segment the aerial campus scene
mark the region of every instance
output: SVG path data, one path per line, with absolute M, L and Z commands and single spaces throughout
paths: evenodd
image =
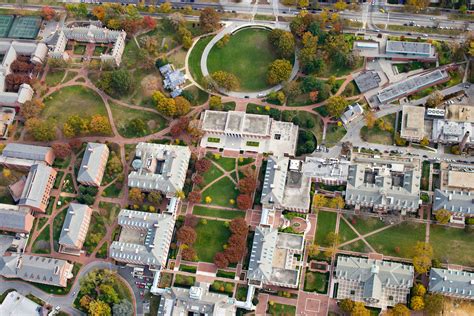
M 470 1 L 408 0 L 335 1 L 301 0 L 91 1 L 0 1 L 0 316 L 84 315 L 105 316 L 223 315 L 355 315 L 474 315 L 474 84 L 474 4 Z

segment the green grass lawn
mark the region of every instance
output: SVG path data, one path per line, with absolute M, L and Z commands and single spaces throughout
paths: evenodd
M 360 131 L 360 135 L 363 140 L 372 143 L 382 144 L 389 145 L 393 144 L 394 138 L 393 132 L 385 131 L 387 130 L 381 130 L 376 124 L 371 130 L 365 125 Z M 395 128 L 396 113 L 394 114 L 390 114 L 386 116 L 382 117 L 383 120 L 390 123 L 393 128 Z
M 67 208 L 66 208 L 59 213 L 58 213 L 54 219 L 53 224 L 53 233 L 54 247 L 57 252 L 59 250 L 59 246 L 58 242 L 60 237 L 61 232 L 64 222 L 67 210 Z
M 323 246 L 327 246 L 325 240 L 327 235 L 331 232 L 335 232 L 337 213 L 333 212 L 318 211 L 318 215 L 317 220 L 316 239 L 316 243 Z
M 206 225 L 199 223 L 196 227 L 197 237 L 196 241 L 193 246 L 197 254 L 200 261 L 209 262 L 213 262 L 213 259 L 216 253 L 223 250 L 223 246 L 227 241 L 231 234 L 229 229 L 225 226 L 224 221 L 208 220 Z
M 329 273 L 322 273 L 316 272 L 306 271 L 305 276 L 304 287 L 304 291 L 311 292 L 317 292 L 322 294 L 326 294 L 327 292 L 328 287 Z
M 276 303 L 272 301 L 269 301 L 267 312 L 269 314 L 273 316 L 279 316 L 283 315 L 288 316 L 297 314 L 296 313 L 296 306 L 291 305 L 287 305 Z
M 340 247 L 340 249 L 349 251 L 353 251 L 357 252 L 366 253 L 370 252 L 370 248 L 367 247 L 365 243 L 362 240 L 358 240 L 342 247 Z
M 105 242 L 104 243 L 97 252 L 96 255 L 97 259 L 98 258 L 106 259 L 107 257 L 108 248 L 108 244 L 109 243 Z
M 189 287 L 194 286 L 195 281 L 195 277 L 193 276 L 187 276 L 179 274 L 176 274 L 175 277 L 174 282 L 174 286 L 186 288 L 191 288 Z
M 105 235 L 106 231 L 105 222 L 105 218 L 97 213 L 95 211 L 92 215 L 91 220 L 86 238 L 84 244 L 84 248 L 88 254 L 91 254 Z
M 214 162 L 215 162 L 226 171 L 230 171 L 234 170 L 236 165 L 235 162 L 235 158 L 221 157 L 217 159 L 213 158 Z
M 240 217 L 244 218 L 245 216 L 245 212 L 239 211 L 224 210 L 222 209 L 209 208 L 202 206 L 196 205 L 193 209 L 193 214 L 196 215 L 204 216 L 215 217 L 223 219 L 232 219 Z
M 202 185 L 200 186 L 204 187 L 208 184 L 215 180 L 223 175 L 223 172 L 215 166 L 211 164 L 211 168 L 203 174 L 203 178 L 204 180 Z
M 453 264 L 458 264 L 468 266 L 474 266 L 474 249 L 473 244 L 474 236 L 474 232 L 467 232 L 463 229 L 446 227 L 435 225 L 431 225 L 430 230 L 430 242 L 433 247 L 435 257 L 437 258 L 442 262 Z
M 163 129 L 166 124 L 166 120 L 162 116 L 157 113 L 146 111 L 133 109 L 122 106 L 113 102 L 109 102 L 113 117 L 119 133 L 124 137 L 129 138 L 140 137 L 155 133 Z M 145 129 L 138 131 L 130 127 L 130 121 L 136 119 L 142 120 L 145 125 Z
M 242 157 L 238 159 L 238 166 L 241 167 L 239 166 L 244 166 L 248 164 L 252 163 L 256 160 L 254 158 L 250 157 Z
M 56 120 L 57 126 L 62 126 L 71 115 L 78 115 L 83 117 L 98 114 L 107 116 L 106 108 L 100 96 L 93 91 L 82 86 L 68 86 L 70 87 L 65 87 L 49 96 L 44 101 L 46 107 L 45 108 L 42 113 L 42 117 L 46 119 L 52 119 Z
M 57 174 L 54 185 L 53 186 L 54 189 L 59 189 L 59 188 L 61 184 L 62 178 L 64 174 L 64 172 L 62 171 L 58 171 Z
M 366 238 L 367 242 L 378 252 L 387 255 L 401 257 L 405 258 L 410 257 L 412 248 L 416 243 L 418 241 L 424 241 L 425 237 L 426 225 L 424 224 L 402 222 L 402 223 L 382 231 Z
M 349 225 L 341 218 L 339 226 L 339 234 L 341 242 L 342 243 L 346 242 L 353 239 L 357 238 L 357 235 Z
M 326 135 L 325 143 L 326 147 L 332 147 L 338 143 L 345 135 L 347 131 L 346 130 L 343 126 L 339 126 L 336 124 L 329 124 L 327 128 Z
M 74 46 L 73 53 L 77 55 L 83 55 L 85 53 L 86 47 L 85 45 L 77 44 L 75 45 Z
M 50 87 L 51 87 L 55 86 L 59 84 L 63 78 L 65 73 L 65 70 L 58 70 L 48 72 L 45 80 L 46 84 Z
M 191 102 L 193 106 L 201 105 L 205 103 L 209 98 L 209 94 L 206 92 L 198 88 L 197 86 L 193 85 L 185 89 L 185 91 L 189 91 L 193 96 L 193 101 Z
M 70 193 L 75 193 L 75 191 L 72 174 L 68 173 L 64 179 L 62 189 L 61 191 L 63 192 Z
M 232 73 L 240 79 L 241 91 L 256 91 L 265 89 L 269 87 L 266 80 L 268 67 L 277 57 L 274 49 L 271 45 L 268 39 L 269 30 L 249 29 L 244 29 L 232 35 L 227 45 L 222 48 L 215 46 L 211 49 L 207 60 L 209 73 L 221 70 Z
M 37 237 L 32 247 L 32 252 L 34 253 L 43 254 L 47 254 L 51 253 L 50 244 L 50 226 L 48 225 Z M 38 228 L 39 226 L 41 224 L 38 224 Z
M 235 207 L 235 205 L 230 204 L 229 200 L 232 199 L 236 200 L 239 192 L 236 188 L 236 186 L 229 177 L 224 177 L 216 182 L 202 193 L 203 203 L 206 196 L 209 196 L 213 199 L 211 204 L 226 207 Z
M 221 277 L 225 278 L 234 279 L 235 277 L 235 272 L 220 270 L 218 270 L 216 274 L 217 277 Z
M 203 81 L 203 75 L 201 70 L 200 63 L 201 57 L 204 49 L 214 36 L 208 36 L 200 39 L 198 41 L 194 46 L 189 56 L 188 63 L 189 69 L 192 76 L 200 85 Z
M 422 171 L 421 184 L 420 186 L 421 190 L 425 190 L 425 191 L 429 190 L 429 182 L 430 166 L 430 162 L 426 161 L 424 161 L 422 165 Z
M 65 83 L 71 80 L 75 77 L 76 77 L 78 73 L 75 71 L 68 71 L 63 81 L 61 82 Z
M 378 218 L 374 217 L 366 217 L 368 218 L 361 217 L 357 217 L 353 216 L 353 217 L 346 216 L 346 217 L 354 228 L 362 235 L 364 235 L 368 233 L 383 227 L 387 225 L 386 224 Z

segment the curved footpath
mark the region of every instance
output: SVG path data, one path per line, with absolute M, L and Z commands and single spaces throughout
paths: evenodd
M 201 71 L 204 77 L 209 76 L 209 72 L 207 66 L 207 59 L 210 52 L 214 45 L 227 34 L 232 34 L 237 30 L 243 28 L 255 26 L 255 28 L 259 26 L 269 28 L 275 28 L 275 25 L 271 23 L 265 23 L 233 22 L 225 27 L 217 34 L 213 38 L 207 45 L 204 50 L 201 57 L 200 64 Z M 225 95 L 238 98 L 258 98 L 266 95 L 274 91 L 279 91 L 282 87 L 281 83 L 268 89 L 263 90 L 254 92 L 242 92 L 226 91 L 222 89 L 219 89 L 219 92 Z M 297 76 L 299 67 L 299 63 L 296 57 L 291 74 L 288 81 L 292 80 Z

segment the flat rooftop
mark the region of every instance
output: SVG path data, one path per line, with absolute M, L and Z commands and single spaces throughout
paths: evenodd
M 397 41 L 392 41 L 388 40 L 386 44 L 386 53 L 395 53 L 414 54 L 418 54 L 427 55 L 431 54 L 432 50 L 432 44 L 425 42 L 419 42 Z
M 416 106 L 404 105 L 402 111 L 402 119 L 401 138 L 423 138 L 424 134 L 424 124 L 425 108 L 422 106 Z
M 247 134 L 261 136 L 267 136 L 269 133 L 271 121 L 270 117 L 266 115 L 248 114 L 244 112 L 232 111 L 227 112 L 219 111 L 213 111 L 209 110 L 205 112 L 202 127 L 206 131 L 211 131 L 231 133 L 242 134 Z
M 467 122 L 474 123 L 474 106 L 470 104 L 452 104 L 447 107 L 447 119 L 453 121 Z
M 374 89 L 378 87 L 381 81 L 381 79 L 378 73 L 374 71 L 367 71 L 360 74 L 356 77 L 355 76 L 354 80 L 361 93 Z
M 452 170 L 448 171 L 448 184 L 447 182 L 448 187 L 454 187 L 471 190 L 474 189 L 474 171 L 468 172 L 463 171 L 459 170 Z

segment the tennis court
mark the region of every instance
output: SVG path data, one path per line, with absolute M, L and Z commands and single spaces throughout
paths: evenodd
M 8 35 L 9 38 L 34 39 L 37 37 L 41 24 L 42 18 L 35 16 L 17 16 L 13 22 L 10 31 Z
M 7 37 L 8 34 L 12 24 L 14 17 L 11 15 L 0 15 L 0 38 L 4 38 Z

